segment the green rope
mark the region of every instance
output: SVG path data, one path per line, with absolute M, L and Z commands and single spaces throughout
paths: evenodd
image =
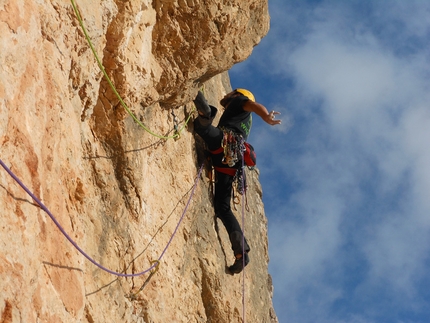
M 86 39 L 94 55 L 100 69 L 103 73 L 105 78 L 109 84 L 111 88 L 119 100 L 121 104 L 136 123 L 146 131 L 152 135 L 158 138 L 163 139 L 179 139 L 180 133 L 184 129 L 186 125 L 189 121 L 191 117 L 191 113 L 188 117 L 185 122 L 179 130 L 175 132 L 175 134 L 171 136 L 164 136 L 156 134 L 139 121 L 139 120 L 131 111 L 127 105 L 123 100 L 117 91 L 111 80 L 108 75 L 96 52 L 89 36 L 83 22 L 75 3 L 74 0 L 71 0 L 72 5 L 77 18 L 84 33 Z

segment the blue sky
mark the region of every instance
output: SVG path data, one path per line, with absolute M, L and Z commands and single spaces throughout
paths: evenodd
M 269 220 L 270 272 L 273 276 L 275 309 L 281 323 L 372 323 L 397 322 L 408 323 L 429 322 L 430 313 L 430 0 L 341 1 L 269 0 L 271 30 L 246 61 L 233 67 L 230 73 L 232 87 L 245 87 L 253 92 L 257 100 L 268 108 L 280 111 L 283 125 L 272 128 L 256 118 L 249 141 L 256 147 L 266 213 Z

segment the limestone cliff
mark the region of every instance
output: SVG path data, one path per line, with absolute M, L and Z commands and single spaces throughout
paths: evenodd
M 267 0 L 228 1 L 214 0 L 76 0 L 94 47 L 114 86 L 137 120 L 133 120 L 103 76 L 81 28 L 69 0 L 1 0 L 0 5 L 0 159 L 46 206 L 77 245 L 103 266 L 113 271 L 130 274 L 145 271 L 162 255 L 157 271 L 136 277 L 117 277 L 100 269 L 87 260 L 65 237 L 50 218 L 4 169 L 0 167 L 0 319 L 2 323 L 65 322 L 244 322 L 278 322 L 272 306 L 272 283 L 267 271 L 268 259 L 267 220 L 264 213 L 257 171 L 248 171 L 249 184 L 245 231 L 252 249 L 244 281 L 242 275 L 228 276 L 225 267 L 234 261 L 224 226 L 214 218 L 206 167 L 201 176 L 197 176 L 203 158 L 201 142 L 192 130 L 193 108 L 191 100 L 201 86 L 212 105 L 230 88 L 227 71 L 235 63 L 245 59 L 268 30 Z M 175 229 L 190 197 L 191 201 L 178 230 Z M 180 138 L 173 139 L 176 120 L 181 131 Z M 191 196 L 196 177 L 200 181 Z M 237 217 L 241 216 L 242 205 L 238 205 Z

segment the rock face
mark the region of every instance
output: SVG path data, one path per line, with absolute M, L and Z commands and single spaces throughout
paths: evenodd
M 228 1 L 214 0 L 112 0 L 76 1 L 96 52 L 114 86 L 135 119 L 126 110 L 101 72 L 77 19 L 71 2 L 67 0 L 33 1 L 2 0 L 0 7 L 0 159 L 49 210 L 72 240 L 99 264 L 113 271 L 129 274 L 144 272 L 161 257 L 157 269 L 135 277 L 117 277 L 93 265 L 66 239 L 51 219 L 1 166 L 0 171 L 0 323 L 19 322 L 221 322 L 278 322 L 272 306 L 272 283 L 267 271 L 268 259 L 267 223 L 261 198 L 262 192 L 258 179 L 258 171 L 248 171 L 249 187 L 247 196 L 249 211 L 245 209 L 245 232 L 252 249 L 245 275 L 226 275 L 226 267 L 234 261 L 226 232 L 221 222 L 214 218 L 207 167 L 197 176 L 204 159 L 201 140 L 193 134 L 192 120 L 195 113 L 191 100 L 202 85 L 209 102 L 215 105 L 230 87 L 226 71 L 235 63 L 245 59 L 268 30 L 267 0 Z M 179 125 L 180 138 L 173 138 L 176 121 Z M 241 218 L 242 205 L 238 204 L 236 215 Z M 192 192 L 196 178 L 199 182 Z

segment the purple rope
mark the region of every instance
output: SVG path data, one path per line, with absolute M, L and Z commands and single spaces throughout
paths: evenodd
M 190 197 L 188 200 L 183 212 L 177 225 L 171 237 L 163 251 L 158 259 L 159 262 L 167 250 L 173 239 L 185 215 L 191 201 L 191 199 L 194 194 L 195 189 L 197 186 L 198 181 L 202 172 L 204 164 L 203 163 L 200 167 L 198 174 L 196 178 L 195 183 L 191 192 Z
M 174 237 L 179 226 L 182 221 L 190 203 L 199 179 L 201 173 L 203 168 L 203 163 L 197 176 L 189 199 L 174 232 L 171 237 L 166 247 L 163 251 L 157 262 L 154 263 L 151 267 L 144 271 L 138 273 L 132 274 L 127 274 L 116 272 L 104 267 L 93 259 L 79 247 L 75 241 L 69 236 L 49 210 L 18 178 L 3 162 L 0 158 L 0 164 L 9 174 L 39 205 L 49 216 L 58 228 L 71 244 L 85 257 L 92 263 L 96 266 L 105 271 L 113 275 L 124 277 L 134 277 L 142 275 L 150 271 L 156 267 L 163 256 Z

